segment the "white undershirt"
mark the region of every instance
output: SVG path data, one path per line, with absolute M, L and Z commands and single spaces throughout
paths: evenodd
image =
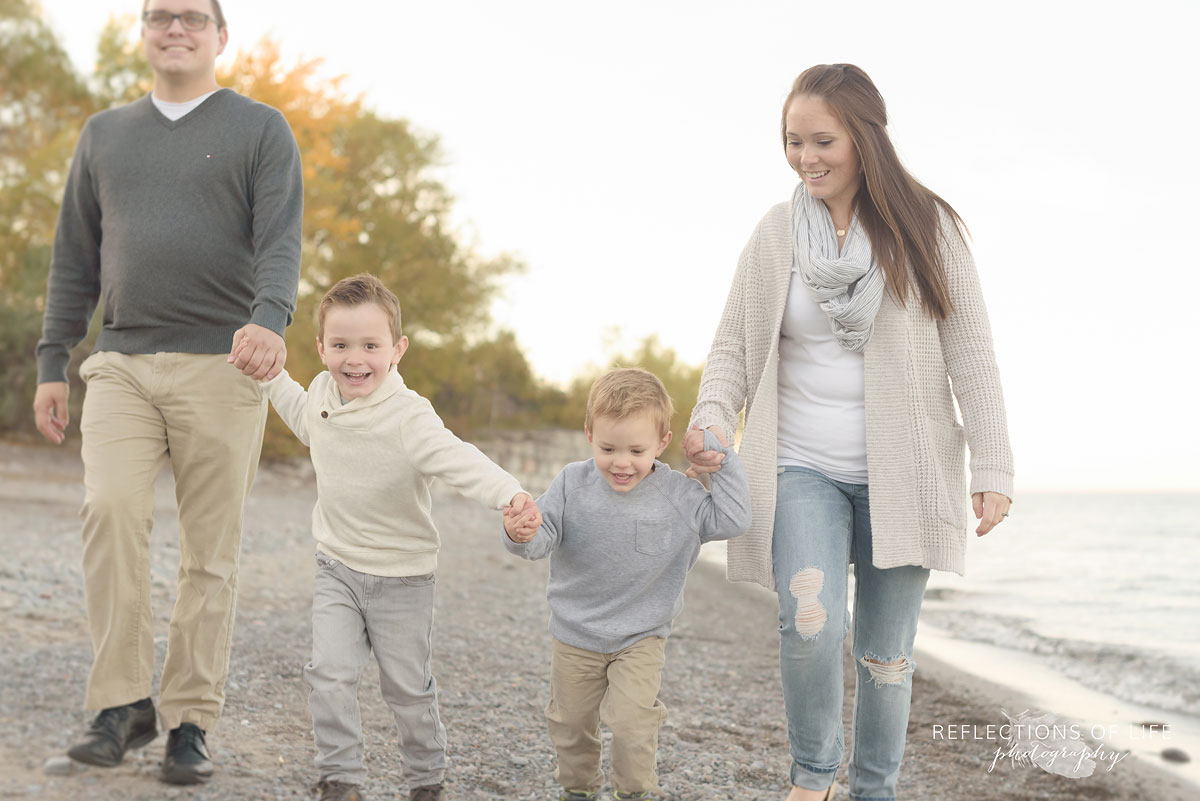
M 793 271 L 780 333 L 778 380 L 778 464 L 808 467 L 836 480 L 856 484 L 868 484 L 867 475 L 863 356 L 843 349 L 834 337 L 828 316 L 811 296 L 797 272 Z
M 172 102 L 161 100 L 152 92 L 151 101 L 160 112 L 171 121 L 176 121 L 195 109 L 209 97 L 220 89 L 217 89 L 184 102 Z

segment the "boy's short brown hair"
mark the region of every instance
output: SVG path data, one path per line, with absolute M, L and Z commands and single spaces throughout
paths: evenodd
M 374 302 L 385 312 L 389 320 L 393 343 L 399 343 L 402 336 L 400 304 L 397 297 L 376 276 L 366 273 L 362 273 L 339 281 L 323 296 L 318 309 L 318 339 L 323 340 L 325 317 L 331 307 L 351 307 Z
M 617 368 L 608 371 L 595 381 L 589 393 L 584 427 L 591 431 L 595 418 L 608 417 L 620 420 L 647 411 L 658 426 L 660 436 L 665 437 L 670 429 L 670 422 L 673 412 L 673 403 L 663 384 L 657 376 L 641 368 Z

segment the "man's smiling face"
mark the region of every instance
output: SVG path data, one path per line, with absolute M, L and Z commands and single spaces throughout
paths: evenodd
M 209 0 L 150 0 L 146 6 L 146 13 L 161 12 L 184 14 L 190 12 L 208 17 L 202 29 L 197 31 L 187 30 L 181 19 L 172 19 L 166 29 L 156 29 L 142 22 L 142 41 L 147 60 L 155 74 L 180 79 L 209 77 L 214 73 L 216 57 L 224 50 L 228 36 L 227 29 L 217 27 L 213 8 Z

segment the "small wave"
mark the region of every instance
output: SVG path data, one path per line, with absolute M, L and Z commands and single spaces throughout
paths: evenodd
M 1164 710 L 1200 717 L 1200 691 L 1184 689 L 1200 687 L 1200 668 L 1161 652 L 1116 644 L 1048 637 L 1029 628 L 1028 621 L 1019 618 L 984 614 L 969 610 L 928 608 L 922 616 L 922 620 L 960 639 L 993 645 L 1036 655 L 1063 675 L 1090 689 L 1117 697 L 1123 700 Z

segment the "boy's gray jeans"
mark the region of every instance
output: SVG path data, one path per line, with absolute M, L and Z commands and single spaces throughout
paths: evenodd
M 446 740 L 438 709 L 435 682 L 430 669 L 434 587 L 434 574 L 406 577 L 379 577 L 355 571 L 318 551 L 313 607 L 313 660 L 304 668 L 318 753 L 316 760 L 320 780 L 362 784 L 367 776 L 363 761 L 363 740 L 357 692 L 361 675 L 373 650 L 378 664 L 382 695 L 394 713 L 405 776 L 411 788 L 441 783 L 444 777 Z

